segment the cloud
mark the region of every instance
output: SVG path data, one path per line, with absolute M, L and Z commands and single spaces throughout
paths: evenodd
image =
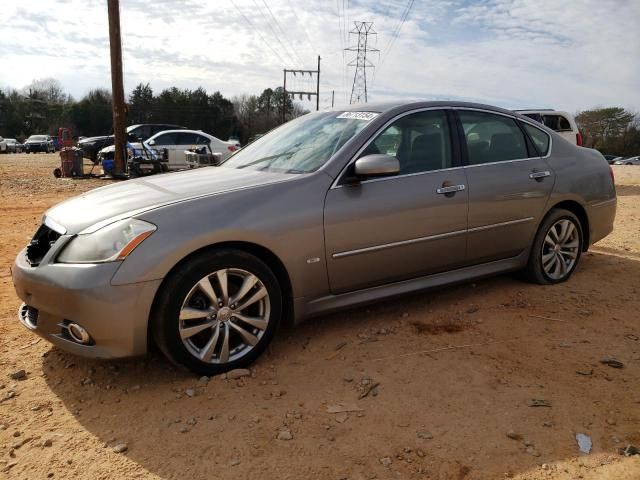
M 405 23 L 400 22 L 408 0 L 326 2 L 322 0 L 229 0 L 210 2 L 199 0 L 121 0 L 121 12 L 125 81 L 127 91 L 140 82 L 149 83 L 156 91 L 173 85 L 183 88 L 205 87 L 209 91 L 219 90 L 226 96 L 259 91 L 282 84 L 282 68 L 315 68 L 318 54 L 322 55 L 321 106 L 326 106 L 334 89 L 338 103 L 348 99 L 354 72 L 343 65 L 354 57 L 341 49 L 356 42 L 348 33 L 355 20 L 372 21 L 378 34 L 369 39 L 382 51 L 369 57 L 377 67 L 368 73 L 369 100 L 382 100 L 405 97 L 466 99 L 511 107 L 551 107 L 572 111 L 597 105 L 619 105 L 639 109 L 640 47 L 640 2 L 633 0 L 586 0 L 582 2 L 561 2 L 546 0 L 416 0 Z M 107 6 L 103 0 L 59 0 L 45 10 L 39 0 L 10 0 L 2 6 L 8 21 L 0 25 L 0 58 L 12 68 L 3 68 L 0 84 L 20 87 L 41 76 L 57 77 L 76 98 L 92 87 L 110 87 Z M 297 88 L 313 88 L 313 81 L 296 78 Z

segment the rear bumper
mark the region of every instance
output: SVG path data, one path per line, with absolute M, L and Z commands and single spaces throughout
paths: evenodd
M 590 230 L 589 235 L 589 243 L 593 244 L 607 236 L 607 235 L 613 231 L 614 224 L 617 206 L 617 198 L 615 198 L 589 205 L 588 214 Z
M 147 325 L 152 302 L 161 280 L 116 286 L 109 283 L 121 263 L 113 263 L 82 265 L 70 265 L 50 263 L 34 267 L 29 266 L 23 249 L 16 259 L 12 269 L 13 282 L 18 296 L 27 306 L 32 307 L 34 322 L 22 322 L 27 328 L 60 348 L 81 356 L 100 358 L 117 358 L 141 355 L 147 352 Z M 77 323 L 87 330 L 92 339 L 91 345 L 84 345 L 74 341 L 69 335 L 65 325 L 71 322 Z

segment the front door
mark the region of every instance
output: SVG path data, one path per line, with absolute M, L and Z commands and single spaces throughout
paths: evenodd
M 465 168 L 468 181 L 469 201 L 467 264 L 475 264 L 512 257 L 522 253 L 529 245 L 541 220 L 554 183 L 554 172 L 543 157 L 546 152 L 539 152 L 512 117 L 492 113 L 462 109 L 458 111 L 463 133 L 463 151 L 466 150 L 467 164 Z M 541 135 L 541 139 L 546 138 L 548 147 L 548 135 L 537 128 L 531 127 Z M 535 146 L 540 148 L 537 141 Z
M 400 164 L 400 173 L 396 176 L 371 179 L 355 183 L 340 180 L 327 194 L 324 213 L 326 253 L 330 285 L 332 293 L 340 293 L 425 275 L 455 268 L 464 264 L 466 243 L 467 205 L 466 175 L 464 169 L 457 164 L 458 156 L 453 154 L 450 124 L 446 112 L 441 110 L 427 110 L 402 116 L 390 124 L 368 144 L 360 156 L 381 153 L 397 157 Z

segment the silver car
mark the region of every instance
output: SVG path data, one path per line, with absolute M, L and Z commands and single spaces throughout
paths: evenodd
M 171 359 L 200 374 L 212 375 L 249 364 L 264 351 L 280 324 L 392 296 L 517 270 L 534 283 L 551 284 L 566 281 L 576 268 L 582 252 L 612 231 L 617 204 L 612 172 L 600 152 L 578 147 L 531 119 L 509 111 L 478 104 L 442 102 L 415 102 L 357 106 L 352 109 L 308 114 L 282 126 L 243 148 L 219 167 L 154 176 L 100 188 L 64 202 L 48 210 L 30 244 L 17 257 L 11 273 L 19 297 L 24 301 L 18 316 L 25 326 L 59 347 L 82 356 L 109 358 L 144 354 L 152 340 Z

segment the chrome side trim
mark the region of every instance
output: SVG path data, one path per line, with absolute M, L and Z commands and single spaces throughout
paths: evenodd
M 525 218 L 492 224 L 471 228 L 466 231 L 471 233 L 476 232 L 483 231 L 495 228 L 499 228 L 505 226 L 514 225 L 523 223 L 527 223 L 533 220 L 535 217 L 527 217 Z
M 408 245 L 434 240 L 448 238 L 466 233 L 466 230 L 459 230 L 446 233 L 400 241 L 368 247 L 342 252 L 332 254 L 332 258 L 337 259 L 351 256 L 366 253 Z
M 597 208 L 606 206 L 612 204 L 617 203 L 617 198 L 616 197 L 603 201 L 595 203 L 588 205 L 591 207 Z
M 495 165 L 501 165 L 510 163 L 521 162 L 529 160 L 537 160 L 541 158 L 542 157 L 528 157 L 530 158 L 525 158 L 509 160 L 490 162 L 478 164 L 467 165 L 463 168 L 466 168 L 464 169 L 481 167 Z
M 526 217 L 526 218 L 486 225 L 464 230 L 460 230 L 429 236 L 394 242 L 356 249 L 332 254 L 332 259 L 338 259 L 361 254 L 367 253 L 403 246 L 429 241 L 442 239 L 457 236 L 462 234 L 478 232 L 500 227 L 525 223 L 532 221 L 535 217 Z

